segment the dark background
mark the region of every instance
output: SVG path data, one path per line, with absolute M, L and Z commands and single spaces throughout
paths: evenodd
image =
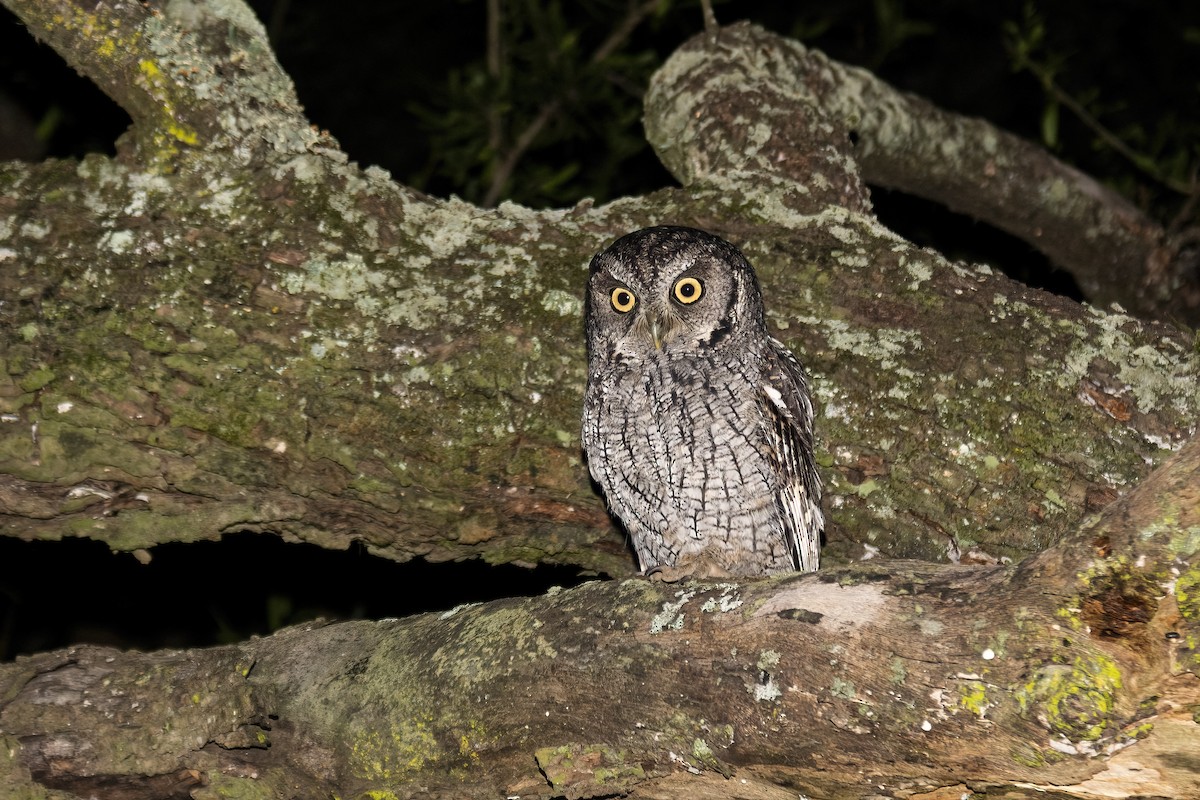
M 557 107 L 538 140 L 524 153 L 496 196 L 539 208 L 570 205 L 587 196 L 601 202 L 674 184 L 642 138 L 639 100 L 650 74 L 681 42 L 703 29 L 699 3 L 664 0 L 603 60 L 592 57 L 632 5 L 627 0 L 501 1 L 499 68 L 488 66 L 487 0 L 442 0 L 430 3 L 345 3 L 257 0 L 253 3 L 313 123 L 330 131 L 353 161 L 387 168 L 396 180 L 434 194 L 484 203 L 511 144 L 550 102 Z M 839 3 L 732 0 L 714 3 L 721 23 L 750 19 L 962 114 L 976 115 L 1037 142 L 1118 190 L 1165 225 L 1197 224 L 1188 191 L 1200 162 L 1200 4 L 1189 2 L 916 2 L 855 0 Z M 0 536 L 0 660 L 81 641 L 147 648 L 225 643 L 314 617 L 342 618 L 398 616 L 499 597 L 530 594 L 588 579 L 571 569 L 494 567 L 481 563 L 396 565 L 355 549 L 343 554 L 248 533 L 211 543 L 160 546 L 147 566 L 92 541 L 24 542 Z M 12 14 L 0 9 L 0 159 L 70 158 L 111 151 L 130 121 L 119 108 L 30 36 Z M 873 199 L 884 222 L 913 240 L 955 257 L 992 263 L 1021 281 L 1080 299 L 1073 281 L 1018 240 L 915 198 L 875 190 Z M 1122 141 L 1126 154 L 1104 140 L 1106 133 Z

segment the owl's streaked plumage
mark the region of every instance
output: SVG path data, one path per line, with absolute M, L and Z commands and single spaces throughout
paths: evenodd
M 582 438 L 591 474 L 603 490 L 610 509 L 628 531 L 643 572 L 661 570 L 670 574 L 753 575 L 817 569 L 822 518 L 821 488 L 813 457 L 813 409 L 805 371 L 791 353 L 768 333 L 757 277 L 740 251 L 715 235 L 685 227 L 652 227 L 623 236 L 591 261 L 585 304 L 589 373 L 584 405 Z

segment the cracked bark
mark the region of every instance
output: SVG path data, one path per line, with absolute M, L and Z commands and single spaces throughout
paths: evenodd
M 590 488 L 578 453 L 577 420 L 584 365 L 578 296 L 589 255 L 619 233 L 659 221 L 705 226 L 743 246 L 760 273 L 773 325 L 814 374 L 830 524 L 826 572 L 815 577 L 674 589 L 637 582 L 591 584 L 569 592 L 401 621 L 301 629 L 223 649 L 141 655 L 79 647 L 0 666 L 0 729 L 8 746 L 0 774 L 33 793 L 37 784 L 79 796 L 211 796 L 256 788 L 264 797 L 366 792 L 460 796 L 727 793 L 726 773 L 768 795 L 772 786 L 804 786 L 817 795 L 936 792 L 939 787 L 1085 786 L 1136 761 L 1181 797 L 1193 786 L 1161 753 L 1189 740 L 1194 676 L 1195 448 L 1163 463 L 1195 429 L 1198 361 L 1188 332 L 1062 301 L 911 245 L 878 226 L 864 184 L 886 159 L 881 126 L 857 121 L 855 146 L 840 88 L 860 93 L 862 76 L 755 28 L 738 25 L 687 43 L 654 78 L 647 100 L 647 134 L 684 187 L 603 205 L 537 213 L 505 203 L 493 211 L 423 196 L 352 163 L 306 121 L 256 22 L 240 4 L 75 4 L 6 0 L 31 28 L 126 109 L 134 122 L 115 159 L 0 165 L 0 412 L 0 523 L 4 534 L 26 538 L 94 537 L 126 551 L 251 529 L 337 548 L 359 539 L 384 557 L 565 563 L 622 577 L 633 565 Z M 871 547 L 888 556 L 963 562 L 845 566 Z M 1066 181 L 1069 197 L 1091 191 Z
M 666 586 L 639 579 L 599 582 L 525 601 L 506 600 L 401 620 L 301 627 L 229 647 L 139 654 L 86 646 L 48 653 L 0 667 L 0 725 L 9 746 L 8 772 L 78 796 L 215 797 L 252 788 L 256 796 L 594 797 L 626 793 L 642 797 L 773 796 L 771 786 L 820 797 L 935 797 L 946 786 L 1007 798 L 1051 790 L 1064 796 L 1197 795 L 1200 745 L 1192 710 L 1200 699 L 1196 645 L 1200 579 L 1194 566 L 1177 575 L 1180 553 L 1193 557 L 1200 516 L 1195 490 L 1200 448 L 1193 444 L 1072 538 L 1016 567 L 947 566 L 895 561 L 757 581 Z

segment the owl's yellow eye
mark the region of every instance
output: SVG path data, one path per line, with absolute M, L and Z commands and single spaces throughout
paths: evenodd
M 610 297 L 613 308 L 618 312 L 623 314 L 632 310 L 637 302 L 635 296 L 629 289 L 622 287 L 617 287 L 612 292 Z
M 690 304 L 696 302 L 703 295 L 703 285 L 698 279 L 691 277 L 686 277 L 675 283 L 673 291 L 676 300 L 683 304 Z

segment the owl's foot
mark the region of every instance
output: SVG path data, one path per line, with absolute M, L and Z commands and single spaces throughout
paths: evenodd
M 652 581 L 667 583 L 674 583 L 690 579 L 719 579 L 732 577 L 732 573 L 712 558 L 704 554 L 688 559 L 684 559 L 674 565 L 659 565 L 648 570 L 644 574 Z

